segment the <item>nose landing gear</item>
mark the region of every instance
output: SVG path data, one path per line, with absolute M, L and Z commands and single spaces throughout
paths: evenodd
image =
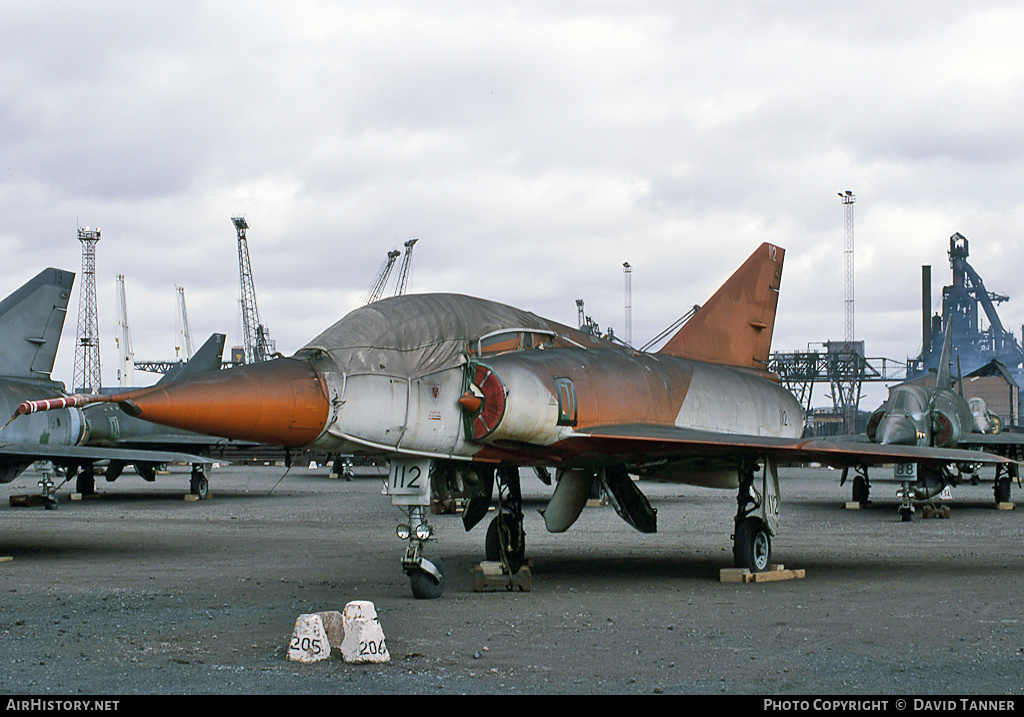
M 401 562 L 402 568 L 409 577 L 412 594 L 418 599 L 434 599 L 442 596 L 445 586 L 444 565 L 438 558 L 428 559 L 423 556 L 423 548 L 433 537 L 433 528 L 427 523 L 426 516 L 431 496 L 430 476 L 432 463 L 429 459 L 393 459 L 390 466 L 388 489 L 392 504 L 400 507 L 406 512 L 407 522 L 399 525 L 396 531 L 399 538 L 408 542 L 406 552 Z
M 409 542 L 405 555 L 402 560 L 402 567 L 410 579 L 410 584 L 413 595 L 418 599 L 434 599 L 442 596 L 445 586 L 444 564 L 438 557 L 429 560 L 422 555 L 424 545 L 433 538 L 433 528 L 425 521 L 425 510 L 423 506 L 414 505 L 406 507 L 408 523 L 400 524 L 396 531 L 399 538 Z

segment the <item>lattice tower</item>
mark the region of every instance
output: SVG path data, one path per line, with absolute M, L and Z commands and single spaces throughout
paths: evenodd
M 624 293 L 625 297 L 624 318 L 625 325 L 624 338 L 625 342 L 631 345 L 632 341 L 632 311 L 631 288 L 631 265 L 627 262 L 623 262 L 624 274 Z
M 845 269 L 844 294 L 844 350 L 856 365 L 858 361 L 855 351 L 854 310 L 854 208 L 855 197 L 850 190 L 839 194 L 844 206 L 844 247 Z M 844 422 L 847 434 L 856 434 L 856 415 L 859 402 L 859 393 L 858 368 L 855 367 L 852 381 L 843 385 L 840 389 L 850 394 L 843 400 Z
M 845 211 L 844 234 L 845 279 L 844 288 L 844 313 L 845 323 L 844 340 L 848 345 L 850 351 L 855 340 L 854 323 L 854 206 L 855 198 L 851 191 L 847 191 L 839 195 L 842 199 Z
M 99 343 L 97 299 L 95 276 L 96 243 L 100 240 L 100 229 L 82 228 L 78 227 L 78 238 L 82 245 L 82 276 L 73 380 L 73 389 L 85 393 L 99 393 L 101 386 L 100 348 Z

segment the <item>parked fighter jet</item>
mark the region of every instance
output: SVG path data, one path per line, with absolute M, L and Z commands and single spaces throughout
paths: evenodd
M 338 453 L 383 455 L 390 457 L 389 492 L 393 504 L 403 506 L 408 518 L 396 531 L 409 544 L 402 562 L 416 597 L 439 597 L 445 584 L 442 563 L 423 557 L 423 547 L 434 535 L 426 519 L 432 494 L 458 489 L 468 498 L 462 521 L 469 530 L 483 518 L 496 490 L 499 511 L 487 530 L 486 553 L 516 573 L 525 554 L 519 467 L 556 468 L 556 485 L 543 519 L 549 532 L 565 532 L 578 517 L 597 478 L 619 514 L 641 532 L 656 531 L 656 513 L 630 474 L 739 490 L 732 547 L 736 564 L 757 571 L 769 568 L 771 541 L 779 526 L 779 460 L 855 465 L 905 461 L 931 467 L 976 456 L 961 450 L 865 443 L 852 446 L 804 439 L 801 405 L 766 371 L 785 250 L 763 243 L 658 353 L 648 354 L 506 305 L 462 295 L 434 294 L 391 297 L 354 310 L 291 357 L 253 364 L 113 397 L 126 410 L 146 420 L 204 433 Z M 1007 460 L 989 455 L 982 461 L 996 463 Z
M 1024 447 L 1024 436 L 1017 434 L 1002 434 L 1000 419 L 987 411 L 983 399 L 964 397 L 962 377 L 953 378 L 952 330 L 949 323 L 946 330 L 934 386 L 904 385 L 894 387 L 886 401 L 871 415 L 866 430 L 866 438 L 881 445 L 929 446 L 943 448 L 958 448 L 1020 458 Z M 940 494 L 946 487 L 960 483 L 962 473 L 976 474 L 976 464 L 966 462 L 942 467 L 939 471 L 925 470 L 896 475 L 895 480 L 902 485 L 897 494 L 901 498 L 900 514 L 906 522 L 914 515 L 912 501 L 929 499 Z M 1014 463 L 996 465 L 994 492 L 997 502 L 1009 501 L 1011 479 L 1018 475 L 1018 465 Z M 853 501 L 864 502 L 868 500 L 870 484 L 866 467 L 857 467 L 858 473 L 853 482 Z M 845 471 L 840 485 L 847 480 Z
M 50 379 L 75 273 L 48 267 L 0 303 L 0 409 L 0 414 L 12 415 L 18 405 L 28 398 L 49 395 L 58 398 L 65 396 L 63 385 Z M 91 471 L 93 462 L 103 460 L 118 461 L 146 468 L 172 461 L 192 460 L 199 457 L 185 454 L 135 450 L 131 451 L 88 446 L 89 424 L 80 409 L 63 409 L 9 423 L 0 430 L 0 482 L 7 483 L 13 480 L 35 461 L 46 460 L 67 471 L 69 478 L 82 467 Z M 47 507 L 56 506 L 50 497 Z

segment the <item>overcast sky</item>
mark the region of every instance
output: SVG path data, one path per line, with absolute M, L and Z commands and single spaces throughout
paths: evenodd
M 174 358 L 176 285 L 184 286 L 194 344 L 216 331 L 228 334 L 228 347 L 241 342 L 237 242 L 231 216 L 245 215 L 259 311 L 279 350 L 289 355 L 358 304 L 390 250 L 417 236 L 408 292 L 458 291 L 509 303 L 573 325 L 578 297 L 601 326 L 624 333 L 624 262 L 631 263 L 633 344 L 640 345 L 708 295 L 764 240 L 787 249 L 774 349 L 786 351 L 844 337 L 844 209 L 837 192 L 855 192 L 856 333 L 870 355 L 903 360 L 920 352 L 920 266 L 933 265 L 933 311 L 950 276 L 946 250 L 954 231 L 970 239 L 970 260 L 990 290 L 1011 296 L 999 313 L 1019 339 L 1024 309 L 1021 275 L 1024 220 L 1024 6 L 1019 2 L 556 2 L 75 2 L 0 2 L 7 32 L 0 53 L 0 246 L 6 265 L 0 296 L 50 265 L 81 273 L 77 226 L 101 227 L 96 272 L 104 384 L 116 384 L 116 275 L 123 273 L 136 360 Z M 79 296 L 74 292 L 53 378 L 71 383 Z

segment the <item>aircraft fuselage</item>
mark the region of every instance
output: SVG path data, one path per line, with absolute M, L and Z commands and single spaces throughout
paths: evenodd
M 0 447 L 5 444 L 55 446 L 76 446 L 83 441 L 87 433 L 87 423 L 80 408 L 65 408 L 25 416 L 8 424 L 0 433 Z M 55 382 L 10 377 L 0 378 L 0 416 L 10 417 L 23 401 L 51 396 L 58 397 L 62 395 L 62 386 Z M 5 483 L 14 480 L 31 462 L 22 457 L 8 457 L 0 454 L 0 482 Z
M 580 453 L 574 443 L 579 431 L 595 425 L 630 424 L 656 425 L 720 433 L 775 437 L 799 437 L 803 429 L 802 409 L 792 395 L 778 384 L 749 371 L 667 356 L 645 354 L 624 349 L 536 348 L 490 356 L 470 357 L 466 364 L 413 378 L 367 373 L 347 374 L 324 367 L 327 357 L 315 361 L 333 404 L 340 407 L 312 448 L 341 453 L 402 453 L 440 458 L 540 465 L 600 464 L 600 459 Z M 480 403 L 469 410 L 458 402 L 466 393 L 477 397 Z

